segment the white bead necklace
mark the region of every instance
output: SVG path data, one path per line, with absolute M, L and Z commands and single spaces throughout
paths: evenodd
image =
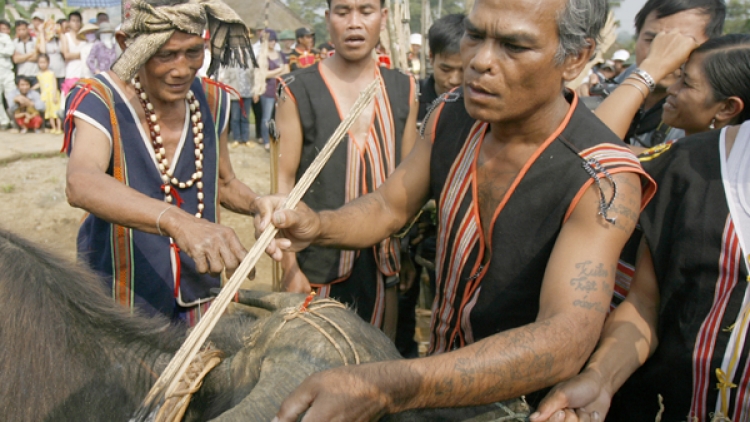
M 177 204 L 179 208 L 181 200 L 177 189 L 185 189 L 196 185 L 198 203 L 196 217 L 201 218 L 204 208 L 204 199 L 202 178 L 203 174 L 203 153 L 204 145 L 203 124 L 201 120 L 200 104 L 192 91 L 188 92 L 186 100 L 189 108 L 195 147 L 195 171 L 189 180 L 179 181 L 174 175 L 174 170 L 170 166 L 167 157 L 153 104 L 148 99 L 148 95 L 143 90 L 137 75 L 132 82 L 145 113 L 149 127 L 152 145 L 163 184 L 161 188 L 165 195 L 164 200 L 168 203 L 173 203 L 173 198 L 177 198 Z

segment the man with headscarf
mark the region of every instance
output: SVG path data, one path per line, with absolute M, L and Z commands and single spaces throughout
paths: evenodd
M 130 0 L 124 4 L 126 21 L 116 36 L 123 53 L 109 71 L 79 82 L 66 100 L 65 149 L 70 155 L 67 177 L 67 193 L 70 204 L 88 211 L 78 235 L 78 256 L 100 274 L 115 301 L 129 307 L 136 307 L 149 314 L 161 313 L 193 325 L 210 302 L 209 289 L 220 286 L 219 273 L 234 270 L 247 252 L 233 231 L 218 224 L 218 204 L 236 212 L 252 215 L 256 194 L 236 178 L 229 160 L 226 138 L 229 100 L 226 92 L 210 81 L 195 77 L 204 60 L 204 44 L 201 34 L 207 27 L 211 35 L 213 69 L 220 63 L 247 65 L 252 59 L 245 27 L 236 13 L 219 0 L 159 1 Z

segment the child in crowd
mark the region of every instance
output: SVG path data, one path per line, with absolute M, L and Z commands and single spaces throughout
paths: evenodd
M 20 129 L 20 133 L 27 133 L 30 129 L 37 132 L 41 131 L 43 120 L 40 113 L 45 110 L 45 105 L 37 91 L 31 89 L 31 82 L 29 78 L 25 76 L 19 76 L 18 79 L 17 89 L 11 95 L 12 100 L 9 109 Z
M 57 116 L 60 109 L 60 93 L 57 88 L 57 80 L 53 71 L 49 69 L 49 57 L 45 54 L 40 54 L 38 58 L 38 64 L 40 71 L 37 77 L 40 90 L 41 99 L 45 105 L 45 119 L 49 121 L 52 134 L 62 134 L 61 119 Z

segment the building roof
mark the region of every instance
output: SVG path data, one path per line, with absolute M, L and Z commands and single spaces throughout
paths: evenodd
M 269 0 L 269 19 L 268 28 L 281 30 L 286 29 L 295 29 L 303 26 L 312 27 L 279 0 Z M 264 14 L 265 0 L 223 0 L 237 12 L 249 28 L 256 29 L 264 27 Z

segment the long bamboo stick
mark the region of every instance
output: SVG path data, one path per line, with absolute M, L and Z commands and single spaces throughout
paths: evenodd
M 150 415 L 163 401 L 164 397 L 172 394 L 179 380 L 183 375 L 247 276 L 254 267 L 278 231 L 273 225 L 268 225 L 220 293 L 214 300 L 207 313 L 195 327 L 158 379 L 134 416 L 135 421 L 146 420 Z M 331 156 L 354 122 L 373 99 L 380 81 L 376 79 L 361 93 L 347 116 L 340 124 L 313 162 L 290 193 L 283 206 L 284 209 L 294 209 Z

